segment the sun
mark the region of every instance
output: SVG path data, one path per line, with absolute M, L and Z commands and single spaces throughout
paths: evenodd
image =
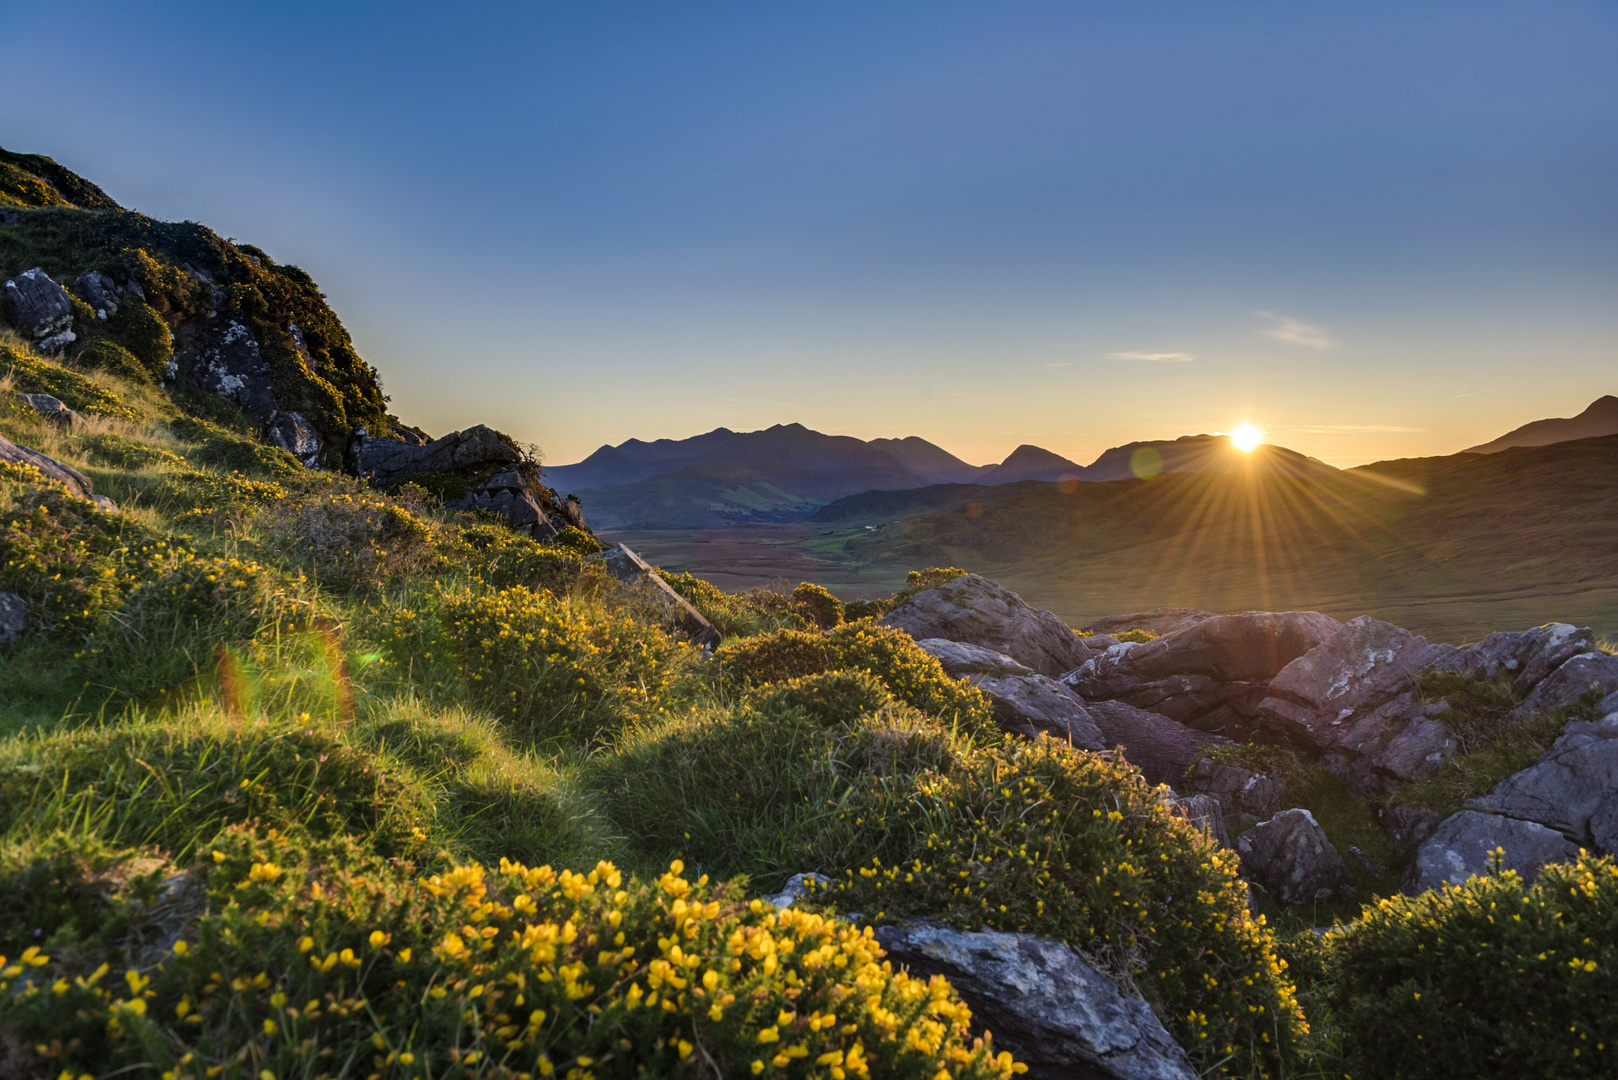
M 1250 452 L 1264 441 L 1263 433 L 1255 426 L 1249 423 L 1242 423 L 1231 434 L 1232 441 L 1237 448 L 1244 452 Z

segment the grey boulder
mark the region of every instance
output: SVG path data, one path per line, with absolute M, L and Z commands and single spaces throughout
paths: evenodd
M 82 417 L 59 399 L 51 395 L 40 393 L 20 393 L 16 396 L 30 409 L 47 420 L 66 426 L 71 426 L 80 422 Z
M 361 429 L 357 431 L 351 450 L 353 471 L 377 487 L 387 488 L 421 475 L 449 471 L 495 469 L 508 465 L 514 466 L 522 460 L 519 452 L 504 442 L 494 430 L 484 425 L 478 425 L 461 431 L 455 431 L 422 446 L 401 439 L 370 437 Z
M 624 585 L 641 590 L 657 606 L 673 617 L 693 643 L 708 650 L 718 645 L 722 639 L 717 629 L 686 600 L 672 589 L 657 571 L 626 545 L 620 544 L 590 557 L 592 561 L 599 562 L 610 576 Z
M 297 411 L 275 414 L 268 428 L 269 440 L 275 445 L 287 450 L 305 466 L 311 468 L 317 467 L 322 446 L 321 440 L 314 426 Z
M 1233 765 L 1204 758 L 1197 762 L 1184 783 L 1185 791 L 1207 795 L 1217 800 L 1228 814 L 1244 814 L 1256 819 L 1270 818 L 1278 810 L 1285 785 L 1265 774 Z
M 904 630 L 916 639 L 940 638 L 979 645 L 1010 656 L 1037 673 L 1054 677 L 1071 670 L 1089 659 L 1082 639 L 1055 614 L 1028 606 L 1018 595 L 979 575 L 968 574 L 917 594 L 885 615 L 879 624 Z
M 7 317 L 18 333 L 44 347 L 47 342 L 52 343 L 46 351 L 54 351 L 75 340 L 71 330 L 73 308 L 68 292 L 36 266 L 3 283 Z
M 1241 834 L 1235 844 L 1245 876 L 1263 887 L 1284 904 L 1301 905 L 1325 902 L 1337 896 L 1350 896 L 1347 869 L 1339 853 L 1307 809 L 1296 808 L 1287 810 Z
M 111 277 L 94 270 L 86 270 L 74 280 L 74 290 L 94 310 L 98 320 L 106 320 L 117 313 L 122 291 Z
M 1545 864 L 1575 859 L 1578 849 L 1557 831 L 1536 823 L 1466 809 L 1446 819 L 1420 847 L 1403 883 L 1407 892 L 1418 893 L 1447 884 L 1463 884 L 1469 877 L 1484 875 L 1492 867 L 1496 849 L 1504 849 L 1502 867 L 1517 871 L 1525 881 L 1533 881 Z
M 1339 633 L 1343 624 L 1316 612 L 1250 612 L 1200 619 L 1175 632 L 1147 642 L 1121 642 L 1062 678 L 1086 701 L 1116 700 L 1162 714 L 1191 727 L 1244 739 L 1253 731 L 1255 710 L 1270 681 L 1289 664 Z
M 7 645 L 19 639 L 28 628 L 28 619 L 26 605 L 19 595 L 11 592 L 0 592 L 0 645 Z
M 933 638 L 919 640 L 918 646 L 939 660 L 946 673 L 976 685 L 991 700 L 997 724 L 1005 731 L 1033 738 L 1042 732 L 1081 748 L 1099 752 L 1104 746 L 1101 735 L 1084 706 L 1062 683 L 1038 674 L 1009 656 L 978 645 Z
M 874 934 L 891 960 L 921 974 L 945 974 L 972 1009 L 976 1021 L 993 1033 L 995 1043 L 1029 1066 L 1031 1078 L 1111 1078 L 1115 1080 L 1195 1080 L 1197 1073 L 1145 1000 L 1120 993 L 1115 985 L 1062 942 L 1042 937 L 985 930 L 975 932 L 913 924 L 879 927 Z
M 1212 795 L 1198 793 L 1176 798 L 1175 805 L 1190 823 L 1208 833 L 1221 847 L 1230 848 L 1231 844 L 1225 810 L 1221 802 Z
M 1468 801 L 1467 808 L 1540 824 L 1556 831 L 1576 844 L 1587 845 L 1594 841 L 1594 819 L 1618 798 L 1618 713 L 1594 722 L 1570 722 L 1554 745 L 1534 765 L 1506 778 L 1485 796 Z

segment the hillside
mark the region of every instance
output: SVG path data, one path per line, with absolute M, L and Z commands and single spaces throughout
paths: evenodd
M 1321 476 L 1190 474 L 1064 487 L 1038 483 L 862 495 L 819 510 L 816 520 L 885 523 L 877 532 L 847 542 L 845 557 L 863 562 L 963 564 L 1001 578 L 1079 625 L 1103 614 L 1157 607 L 1315 609 L 1346 616 L 1371 612 L 1446 638 L 1462 639 L 1501 624 L 1577 617 L 1618 633 L 1618 435 L 1482 456 L 1469 454 L 1389 462 Z
M 1067 478 L 1081 478 L 1085 472 L 1084 468 L 1066 458 L 1036 446 L 1024 444 L 1017 447 L 1003 462 L 972 479 L 976 482 L 986 484 L 1012 483 L 1027 480 L 1055 481 Z
M 1250 473 L 1265 472 L 1290 476 L 1309 476 L 1324 475 L 1337 471 L 1329 465 L 1276 444 L 1262 444 L 1245 453 L 1233 447 L 1229 436 L 1189 435 L 1177 439 L 1135 442 L 1107 450 L 1083 471 L 1081 479 L 1098 482 L 1148 477 L 1163 473 L 1204 472 Z
M 1591 403 L 1586 409 L 1574 417 L 1544 419 L 1528 423 L 1494 440 L 1466 449 L 1467 453 L 1494 453 L 1513 447 L 1546 445 L 1557 442 L 1618 434 L 1618 397 L 1606 395 Z

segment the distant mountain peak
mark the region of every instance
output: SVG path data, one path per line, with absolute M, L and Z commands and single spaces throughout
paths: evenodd
M 1512 447 L 1549 445 L 1556 442 L 1618 434 L 1618 396 L 1604 395 L 1595 400 L 1578 415 L 1570 418 L 1548 418 L 1525 424 L 1492 441 L 1468 448 L 1464 453 L 1495 453 Z

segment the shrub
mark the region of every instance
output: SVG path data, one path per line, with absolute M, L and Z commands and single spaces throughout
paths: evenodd
M 105 371 L 137 383 L 150 383 L 153 378 L 152 372 L 145 367 L 137 357 L 127 349 L 107 338 L 97 337 L 92 339 L 73 356 L 73 363 L 79 367 L 91 371 Z
M 233 432 L 219 424 L 193 417 L 182 416 L 169 421 L 169 428 L 177 439 L 193 444 L 186 454 L 195 463 L 224 470 L 269 477 L 275 479 L 296 476 L 304 472 L 303 466 L 288 451 Z
M 1395 896 L 1366 907 L 1363 918 L 1330 934 L 1328 944 L 1334 966 L 1329 992 L 1355 1075 L 1430 1080 L 1500 1075 L 1542 1078 L 1606 1077 L 1618 1072 L 1618 868 L 1611 858 L 1582 854 L 1577 863 L 1546 866 L 1532 887 L 1508 870 L 1412 897 Z
M 0 589 L 17 593 L 27 605 L 31 625 L 54 637 L 72 639 L 97 626 L 107 612 L 121 606 L 126 595 L 168 556 L 169 546 L 127 518 L 101 510 L 96 504 L 70 493 L 64 485 L 49 479 L 32 466 L 0 462 Z
M 689 573 L 673 572 L 659 569 L 659 573 L 672 589 L 693 605 L 726 638 L 745 637 L 786 628 L 802 628 L 807 624 L 801 614 L 795 610 L 791 598 L 773 590 L 756 588 L 736 593 L 727 593 L 707 581 Z
M 124 403 L 113 391 L 85 375 L 39 357 L 28 350 L 0 341 L 0 375 L 11 374 L 14 388 L 20 392 L 43 393 L 57 397 L 70 407 L 85 413 L 135 420 L 144 418 L 140 411 Z
M 565 595 L 585 571 L 584 557 L 574 548 L 543 545 L 514 531 L 504 524 L 487 523 L 462 527 L 456 538 L 443 545 L 445 555 L 486 585 L 499 589 L 523 586 L 547 591 L 557 595 Z
M 109 335 L 135 360 L 142 377 L 149 379 L 161 379 L 165 374 L 165 368 L 173 350 L 173 338 L 168 325 L 154 308 L 132 296 L 126 296 L 119 302 L 117 312 L 109 318 L 106 325 Z
M 240 524 L 260 507 L 286 498 L 288 493 L 284 486 L 274 481 L 254 479 L 240 472 L 219 473 L 183 468 L 152 475 L 142 495 L 144 501 L 154 509 L 169 516 L 177 523 Z
M 1491 681 L 1479 675 L 1456 672 L 1427 672 L 1417 678 L 1417 695 L 1422 704 L 1445 703 L 1449 707 L 1439 716 L 1457 739 L 1457 753 L 1445 760 L 1431 776 L 1417 783 L 1403 786 L 1395 795 L 1393 802 L 1432 808 L 1446 815 L 1461 809 L 1467 799 L 1485 794 L 1504 778 L 1533 764 L 1555 740 L 1570 717 L 1569 709 L 1546 710 L 1511 723 L 1505 718 L 1519 703 L 1506 677 Z
M 822 586 L 808 582 L 802 582 L 794 589 L 791 595 L 794 609 L 810 624 L 823 630 L 831 629 L 844 622 L 844 607 L 840 600 Z
M 280 1076 L 370 1072 L 397 1075 L 639 1077 L 709 1069 L 718 1075 L 1003 1079 L 1019 1069 L 1008 1056 L 969 1038 L 970 1013 L 942 978 L 924 981 L 888 968 L 870 934 L 807 912 L 778 911 L 726 888 L 685 880 L 680 862 L 651 884 L 627 878 L 606 862 L 583 874 L 504 862 L 496 872 L 473 863 L 421 878 L 333 844 L 306 854 L 285 836 L 257 839 L 243 833 L 222 845 L 217 862 L 191 873 L 207 903 L 194 903 L 182 937 L 152 951 L 155 965 L 108 978 L 108 962 L 127 963 L 115 949 L 57 948 L 53 934 L 5 971 L 0 1021 L 27 1050 L 26 1070 L 106 1073 L 142 1066 L 189 1080 L 228 1069 Z M 119 898 L 132 923 L 142 918 L 138 900 Z
M 454 644 L 472 699 L 491 709 L 529 737 L 594 736 L 632 716 L 641 715 L 655 707 L 659 695 L 695 651 L 660 631 L 604 606 L 564 600 L 522 587 L 496 591 L 466 590 L 448 597 L 444 606 L 445 628 Z
M 184 861 L 208 849 L 228 827 L 252 820 L 273 828 L 299 828 L 317 836 L 353 835 L 389 855 L 421 851 L 433 804 L 406 774 L 388 768 L 374 755 L 349 747 L 320 731 L 294 726 L 267 727 L 233 721 L 214 707 L 198 706 L 170 720 L 155 723 L 137 718 L 103 729 L 85 728 L 7 745 L 0 761 L 0 824 L 10 843 L 41 841 L 57 832 L 142 851 L 156 848 Z
M 549 543 L 554 547 L 584 555 L 595 554 L 606 550 L 606 546 L 589 533 L 574 526 L 569 525 L 562 528 Z
M 1143 628 L 1131 628 L 1113 636 L 1120 642 L 1143 643 L 1159 638 L 1159 634 L 1154 631 Z
M 956 724 L 977 736 L 995 737 L 996 732 L 988 699 L 975 687 L 947 675 L 937 660 L 921 649 L 907 633 L 862 622 L 845 624 L 827 633 L 787 630 L 721 646 L 716 654 L 728 676 L 747 687 L 843 669 L 868 671 L 883 680 L 896 697 L 948 724 Z
M 1115 977 L 1140 987 L 1205 1075 L 1276 1076 L 1291 1059 L 1306 1027 L 1262 919 L 1250 917 L 1234 853 L 1222 849 L 1162 802 L 1133 769 L 1048 739 L 974 750 L 949 768 L 922 775 L 904 795 L 863 786 L 843 811 L 844 828 L 857 832 L 880 820 L 886 851 L 845 872 L 824 896 L 839 907 L 877 913 L 878 920 L 928 915 L 973 930 L 981 925 L 1060 938 L 1088 955 Z
M 590 786 L 603 789 L 608 812 L 649 863 L 676 851 L 711 873 L 724 875 L 747 874 L 761 887 L 775 889 L 789 876 L 803 870 L 851 865 L 871 857 L 872 830 L 860 830 L 852 840 L 837 828 L 838 817 L 857 787 L 872 785 L 907 785 L 903 777 L 949 762 L 960 740 L 917 711 L 894 701 L 880 681 L 866 673 L 833 672 L 767 687 L 731 709 L 711 707 L 671 718 L 658 728 L 634 730 L 619 741 L 613 755 L 593 759 Z
M 116 468 L 139 470 L 155 466 L 171 468 L 185 468 L 185 461 L 178 454 L 150 443 L 109 433 L 96 433 L 82 437 L 81 444 L 93 461 Z
M 266 541 L 291 561 L 307 565 L 318 582 L 340 591 L 375 586 L 420 571 L 433 560 L 432 531 L 420 518 L 392 500 L 365 490 L 351 491 L 324 489 L 273 503 L 254 519 Z

